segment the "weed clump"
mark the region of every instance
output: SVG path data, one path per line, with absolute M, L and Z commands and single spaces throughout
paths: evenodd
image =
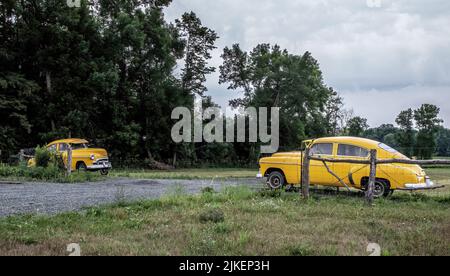
M 224 212 L 219 209 L 209 209 L 204 211 L 199 215 L 199 219 L 201 223 L 206 223 L 210 222 L 217 223 L 223 222 L 225 219 Z
M 262 197 L 263 198 L 271 197 L 272 198 L 277 198 L 281 196 L 282 192 L 282 191 L 278 189 L 278 190 L 267 189 L 263 189 L 258 192 L 258 196 Z
M 205 187 L 201 189 L 201 193 L 204 194 L 210 194 L 215 193 L 215 192 L 214 188 L 210 187 Z

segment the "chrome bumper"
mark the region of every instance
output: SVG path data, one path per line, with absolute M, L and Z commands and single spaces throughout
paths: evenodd
M 111 163 L 109 162 L 103 162 L 105 163 L 89 166 L 86 168 L 89 170 L 98 170 L 111 169 L 112 167 Z
M 435 185 L 435 183 L 428 178 L 426 179 L 426 183 L 410 184 L 404 184 L 405 188 L 401 188 L 397 190 L 405 190 L 409 191 L 420 190 L 431 190 L 435 189 L 442 188 L 445 186 L 443 185 L 439 186 Z

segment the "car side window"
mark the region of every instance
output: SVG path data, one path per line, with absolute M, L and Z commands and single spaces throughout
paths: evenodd
M 60 143 L 59 146 L 59 150 L 60 152 L 64 152 L 68 150 L 68 145 L 64 143 Z
M 342 156 L 361 157 L 366 157 L 369 155 L 369 151 L 366 149 L 356 146 L 343 144 L 339 144 L 338 147 L 338 156 Z
M 56 144 L 52 145 L 48 147 L 47 146 L 48 151 L 52 152 L 56 152 L 57 148 L 56 150 Z
M 310 154 L 313 155 L 332 155 L 333 151 L 333 144 L 331 143 L 321 143 L 319 144 L 314 144 L 311 149 Z

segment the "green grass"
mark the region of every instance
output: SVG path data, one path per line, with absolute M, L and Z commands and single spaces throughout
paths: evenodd
M 214 178 L 218 179 L 233 178 L 255 178 L 257 173 L 257 169 L 254 170 L 250 169 L 222 168 L 215 168 L 211 169 L 182 169 L 170 171 L 141 170 L 124 170 L 126 169 L 118 170 L 113 170 L 110 175 L 114 177 L 127 177 L 141 179 L 210 179 Z
M 427 173 L 441 184 L 446 185 L 444 189 L 424 192 L 396 192 L 393 197 L 376 200 L 374 207 L 367 207 L 358 193 L 330 195 L 312 192 L 312 199 L 306 202 L 297 194 L 279 192 L 255 191 L 245 187 L 227 188 L 219 193 L 207 188 L 200 195 L 192 196 L 185 195 L 181 189 L 175 189 L 160 199 L 127 203 L 120 199 L 113 205 L 86 209 L 82 211 L 51 216 L 25 215 L 0 219 L 0 255 L 67 255 L 66 248 L 69 243 L 79 243 L 83 255 L 293 255 L 369 255 L 366 251 L 368 243 L 379 243 L 383 255 L 450 255 L 450 177 L 450 168 L 427 169 Z M 236 170 L 219 170 L 234 175 Z M 206 173 L 212 170 L 186 170 Z
M 6 165 L 4 164 L 0 164 L 0 181 L 9 181 L 13 182 L 18 181 L 38 181 L 60 183 L 73 183 L 88 182 L 99 181 L 107 178 L 102 176 L 97 172 L 73 172 L 70 176 L 66 176 L 64 171 L 54 166 L 50 166 L 46 168 L 42 167 L 34 167 L 30 168 L 25 165 L 13 166 Z
M 0 255 L 67 255 L 66 246 L 70 243 L 79 243 L 83 255 L 289 255 L 368 255 L 366 248 L 369 243 L 379 243 L 384 255 L 450 255 L 450 194 L 438 196 L 404 193 L 399 193 L 389 199 L 378 199 L 374 207 L 367 207 L 360 196 L 341 196 L 313 194 L 313 198 L 306 203 L 298 194 L 257 192 L 244 187 L 236 188 L 226 188 L 222 193 L 208 192 L 195 196 L 188 196 L 176 191 L 158 200 L 129 203 L 119 202 L 115 205 L 97 208 L 90 208 L 78 213 L 69 213 L 52 216 L 18 216 L 0 219 Z

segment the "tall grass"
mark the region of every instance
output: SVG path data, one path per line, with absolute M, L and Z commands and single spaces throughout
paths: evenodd
M 66 176 L 65 171 L 60 168 L 60 167 L 50 164 L 46 167 L 27 167 L 26 164 L 21 164 L 17 166 L 13 166 L 4 164 L 0 164 L 0 180 L 27 181 L 42 181 L 46 182 L 69 183 L 88 182 L 101 180 L 106 178 L 97 173 L 91 172 L 73 172 L 70 176 Z

